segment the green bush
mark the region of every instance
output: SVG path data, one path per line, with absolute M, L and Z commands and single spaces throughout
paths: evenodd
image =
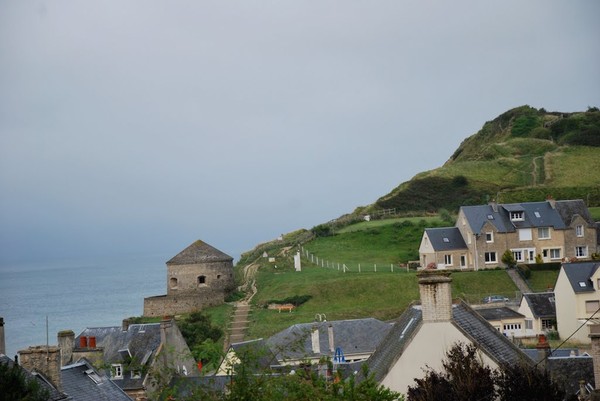
M 529 265 L 520 265 L 522 264 L 516 266 L 518 270 L 525 279 L 529 279 L 531 276 L 531 269 L 527 266 Z
M 267 301 L 267 304 L 291 304 L 295 306 L 296 307 L 298 307 L 306 302 L 312 298 L 312 296 L 310 295 L 295 295 L 279 300 L 271 300 Z

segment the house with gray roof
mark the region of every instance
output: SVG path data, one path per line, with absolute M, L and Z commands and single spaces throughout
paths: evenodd
M 521 299 L 518 312 L 524 315 L 525 319 L 525 324 L 524 328 L 526 336 L 530 337 L 556 330 L 556 304 L 555 295 L 553 291 L 550 292 L 530 293 L 525 293 Z
M 391 389 L 405 394 L 409 386 L 414 385 L 414 379 L 424 377 L 426 367 L 440 370 L 447 351 L 456 343 L 474 344 L 480 351 L 482 362 L 495 369 L 502 364 L 513 364 L 520 363 L 531 364 L 531 360 L 505 336 L 488 323 L 479 313 L 463 302 L 453 303 L 451 295 L 451 283 L 450 272 L 428 269 L 419 273 L 419 286 L 421 297 L 421 303 L 410 306 L 396 321 L 392 328 L 366 363 L 369 369 L 379 383 Z
M 562 339 L 571 338 L 571 340 L 586 344 L 590 344 L 590 328 L 594 325 L 600 325 L 600 261 L 591 261 L 593 262 L 563 263 L 559 273 L 554 291 L 556 308 L 556 317 L 559 335 Z
M 48 396 L 48 401 L 73 401 L 72 397 L 58 389 L 60 382 L 56 383 L 49 379 L 49 375 L 39 370 L 33 370 L 27 369 L 21 365 L 17 364 L 10 358 L 0 352 L 0 363 L 9 369 L 21 369 L 25 380 L 30 381 L 35 381 L 41 388 L 47 392 Z
M 104 367 L 111 380 L 133 399 L 143 399 L 156 388 L 154 379 L 160 374 L 169 377 L 174 375 L 189 376 L 198 376 L 197 365 L 185 341 L 174 320 L 167 318 L 158 323 L 140 324 L 130 324 L 126 318 L 121 326 L 99 327 L 86 328 L 77 336 L 71 339 L 59 336 L 59 346 L 61 355 L 70 355 L 69 360 L 63 361 L 65 366 L 76 363 L 83 358 L 93 364 Z
M 493 307 L 489 307 L 479 307 L 474 310 L 480 315 L 498 331 L 509 338 L 520 338 L 526 336 L 525 327 L 525 316 L 522 314 L 506 306 Z
M 458 269 L 463 268 L 477 270 L 502 266 L 501 257 L 506 250 L 510 251 L 517 263 L 534 263 L 537 258 L 545 262 L 558 262 L 564 260 L 585 260 L 590 258 L 593 253 L 598 252 L 597 228 L 583 200 L 549 200 L 542 202 L 529 202 L 509 204 L 500 204 L 493 202 L 487 205 L 464 206 L 460 208 L 455 226 L 451 227 L 425 230 L 420 247 L 420 262 L 422 267 L 435 266 L 439 269 Z
M 96 370 L 91 363 L 84 358 L 73 364 L 61 367 L 62 388 L 65 393 L 71 396 L 73 401 L 131 401 L 132 399 L 116 384 L 105 375 Z
M 243 349 L 247 350 L 249 346 L 258 357 L 262 367 L 276 369 L 282 366 L 294 366 L 308 362 L 317 364 L 323 357 L 328 358 L 337 363 L 348 363 L 364 361 L 374 352 L 380 342 L 392 328 L 392 324 L 371 318 L 331 321 L 325 321 L 297 324 L 291 326 L 265 340 L 255 340 L 231 345 L 217 374 L 222 375 L 230 374 L 232 368 L 240 359 L 236 357 Z

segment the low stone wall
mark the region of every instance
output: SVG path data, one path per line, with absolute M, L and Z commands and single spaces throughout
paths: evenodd
M 147 317 L 157 317 L 169 315 L 170 316 L 193 312 L 193 311 L 200 310 L 206 307 L 219 305 L 224 303 L 224 292 L 212 290 L 208 290 L 199 295 L 183 295 L 175 296 L 165 295 L 150 297 L 144 299 L 144 308 L 143 315 Z

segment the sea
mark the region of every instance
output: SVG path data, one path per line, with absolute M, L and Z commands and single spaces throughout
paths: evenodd
M 3 263 L 0 267 L 0 317 L 4 318 L 6 354 L 13 359 L 17 351 L 34 345 L 57 345 L 57 332 L 64 330 L 73 330 L 77 336 L 86 327 L 120 326 L 124 318 L 143 315 L 143 301 L 145 297 L 165 294 L 167 286 L 166 279 L 167 275 L 166 262 L 172 255 L 154 255 L 131 255 L 119 257 L 19 263 Z

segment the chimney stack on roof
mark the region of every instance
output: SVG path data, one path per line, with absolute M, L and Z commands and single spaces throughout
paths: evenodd
M 537 352 L 538 352 L 539 366 L 541 369 L 545 370 L 547 365 L 547 360 L 551 353 L 550 345 L 547 341 L 546 337 L 543 333 L 538 336 L 538 342 L 536 346 Z
M 315 324 L 312 328 L 311 337 L 311 341 L 312 349 L 313 353 L 317 354 L 321 354 L 320 348 L 320 344 L 319 327 Z
M 452 305 L 450 272 L 446 271 L 432 270 L 423 270 L 417 276 L 418 278 L 423 318 L 423 322 L 446 322 L 451 320 L 452 316 Z
M 61 356 L 61 366 L 66 366 L 71 362 L 72 358 L 73 350 L 75 343 L 75 333 L 71 330 L 64 330 L 57 333 L 57 340 L 58 346 L 60 350 Z
M 45 377 L 51 381 L 57 389 L 62 391 L 62 387 L 60 371 L 61 365 L 61 355 L 60 348 L 53 346 L 35 346 L 24 350 L 18 351 L 19 355 L 20 365 L 25 369 L 31 372 L 34 371 L 42 373 Z
M 547 201 L 553 210 L 554 208 L 555 210 L 556 200 L 550 195 L 548 195 L 547 197 Z
M 4 327 L 4 321 L 3 317 L 0 317 L 0 354 L 6 354 L 5 340 Z
M 333 327 L 332 324 L 329 324 L 328 329 L 328 335 L 329 351 L 333 353 L 334 352 L 335 352 L 334 333 Z
M 593 366 L 596 392 L 600 392 L 600 324 L 596 324 L 594 325 L 590 325 L 590 332 L 589 336 L 591 339 L 591 355 L 593 359 Z

